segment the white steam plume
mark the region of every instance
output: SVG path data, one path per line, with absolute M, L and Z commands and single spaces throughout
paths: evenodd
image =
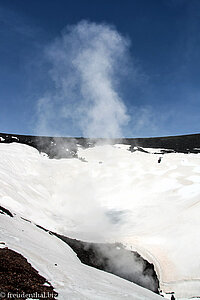
M 118 91 L 119 83 L 119 77 L 126 73 L 128 56 L 129 42 L 125 37 L 118 33 L 116 29 L 106 24 L 99 24 L 86 21 L 82 21 L 76 25 L 68 27 L 63 31 L 62 36 L 56 39 L 51 45 L 47 47 L 46 53 L 51 65 L 50 75 L 54 85 L 53 89 L 41 98 L 38 102 L 38 106 L 39 122 L 37 128 L 37 133 L 44 134 L 70 134 L 68 128 L 74 128 L 78 127 L 83 135 L 87 137 L 99 137 L 114 138 L 123 136 L 123 127 L 129 120 L 125 105 L 120 96 Z

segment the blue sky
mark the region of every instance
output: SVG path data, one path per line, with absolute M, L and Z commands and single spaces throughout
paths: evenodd
M 99 117 L 98 135 L 105 136 L 103 126 L 112 128 L 107 119 L 114 123 L 119 121 L 111 137 L 118 132 L 120 136 L 138 137 L 199 133 L 200 114 L 200 0 L 77 0 L 72 1 L 62 0 L 7 0 L 0 3 L 0 132 L 24 134 L 41 134 L 71 136 L 94 135 L 96 132 L 83 123 L 92 122 L 90 127 L 95 128 L 95 116 Z M 114 92 L 118 95 L 119 103 L 108 99 L 102 101 L 100 107 L 107 107 L 111 102 L 118 108 L 111 112 L 112 116 L 116 116 L 115 120 L 103 111 L 96 113 L 99 102 L 87 102 L 87 97 L 91 98 L 95 93 L 89 91 L 82 93 L 83 88 L 75 87 L 80 90 L 70 101 L 69 96 L 72 90 L 67 91 L 69 80 L 69 70 L 62 70 L 61 65 L 71 68 L 69 60 L 70 36 L 75 35 L 76 27 L 82 20 L 86 20 L 85 30 L 89 32 L 87 39 L 94 39 L 92 32 L 92 26 L 96 28 L 98 34 L 103 34 L 100 28 L 121 37 L 122 56 L 115 50 L 108 63 L 115 63 L 112 67 L 112 82 L 117 82 Z M 62 50 L 64 62 L 55 55 L 55 45 Z M 93 109 L 93 115 L 80 111 L 77 116 L 78 106 L 84 106 L 86 110 Z M 92 40 L 86 40 L 86 35 L 80 38 L 85 50 L 87 43 L 92 44 Z M 77 74 L 77 70 L 84 71 L 84 83 L 87 76 L 85 67 L 79 65 L 73 75 Z M 65 75 L 68 79 L 67 84 L 64 89 L 57 80 L 65 80 Z M 118 64 L 116 57 L 120 60 L 126 58 L 123 63 Z M 75 84 L 79 83 L 80 79 L 73 77 Z M 43 98 L 41 111 L 37 110 Z M 61 90 L 65 89 L 65 95 L 60 96 Z M 96 105 L 95 114 L 92 105 Z M 81 116 L 81 122 L 77 122 L 79 116 Z M 45 118 L 45 130 L 42 125 Z M 45 110 L 54 115 L 47 114 Z M 66 39 L 68 44 L 63 44 Z M 54 49 L 54 55 L 50 49 Z M 77 103 L 75 107 L 73 101 Z

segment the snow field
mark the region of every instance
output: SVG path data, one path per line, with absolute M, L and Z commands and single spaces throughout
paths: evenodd
M 162 290 L 166 292 L 174 291 L 178 299 L 200 296 L 200 264 L 199 253 L 200 237 L 198 230 L 200 223 L 200 155 L 174 153 L 162 155 L 162 161 L 158 165 L 158 160 L 161 155 L 126 151 L 130 146 L 120 145 L 100 145 L 93 148 L 83 149 L 79 147 L 78 156 L 86 159 L 87 163 L 77 159 L 69 159 L 51 160 L 39 153 L 36 149 L 23 145 L 13 143 L 0 145 L 0 204 L 26 218 L 50 230 L 75 238 L 87 241 L 100 242 L 121 242 L 131 249 L 135 249 L 150 261 L 154 263 L 160 282 Z

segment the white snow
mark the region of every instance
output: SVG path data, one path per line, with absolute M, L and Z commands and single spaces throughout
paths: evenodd
M 64 300 L 68 299 L 73 300 L 121 300 L 125 299 L 129 300 L 158 300 L 163 298 L 153 293 L 130 282 L 113 275 L 82 264 L 69 246 L 54 236 L 50 235 L 42 230 L 16 216 L 12 218 L 4 215 L 0 215 L 0 221 L 1 225 L 0 232 L 1 240 L 5 241 L 6 245 L 5 246 L 23 255 L 34 268 L 38 270 L 40 275 L 44 276 L 54 287 L 55 291 L 59 293 L 58 298 L 60 300 Z
M 155 148 L 147 148 L 143 147 L 141 148 L 149 153 L 154 154 L 156 153 L 157 154 L 163 154 L 163 151 L 165 151 L 165 149 Z
M 12 137 L 12 138 L 17 140 L 18 142 L 19 140 L 17 137 L 13 136 Z
M 88 162 L 83 162 L 78 159 L 69 159 L 51 160 L 44 156 L 39 154 L 37 150 L 27 146 L 13 143 L 13 144 L 0 144 L 0 204 L 28 219 L 51 230 L 71 237 L 89 241 L 108 242 L 123 242 L 128 248 L 137 250 L 144 257 L 153 262 L 160 281 L 161 289 L 165 292 L 174 292 L 179 299 L 200 296 L 200 261 L 199 254 L 200 236 L 198 230 L 200 226 L 200 155 L 174 153 L 162 155 L 162 162 L 158 164 L 159 154 L 153 154 L 127 151 L 128 145 L 101 146 L 85 149 L 79 148 L 78 155 Z

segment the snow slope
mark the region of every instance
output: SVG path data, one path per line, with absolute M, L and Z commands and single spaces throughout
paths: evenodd
M 0 241 L 5 242 L 5 246 L 23 255 L 35 269 L 39 270 L 40 275 L 44 276 L 54 287 L 58 294 L 58 300 L 101 300 L 105 299 L 112 300 L 121 300 L 125 299 L 140 300 L 159 300 L 161 297 L 145 289 L 111 274 L 81 264 L 79 260 L 69 246 L 54 236 L 50 235 L 42 230 L 16 216 L 12 218 L 4 215 L 0 215 L 0 222 L 1 226 L 0 231 Z
M 161 155 L 127 151 L 128 145 L 101 145 L 86 149 L 79 148 L 78 155 L 80 159 L 68 159 L 52 160 L 41 154 L 35 149 L 25 145 L 13 143 L 11 144 L 0 144 L 0 205 L 5 207 L 32 221 L 53 231 L 86 241 L 111 242 L 121 242 L 131 249 L 136 250 L 144 257 L 154 264 L 160 281 L 161 289 L 165 292 L 175 292 L 176 297 L 180 299 L 200 296 L 200 264 L 199 253 L 200 237 L 198 230 L 200 223 L 200 155 L 173 153 L 163 155 L 161 163 L 157 162 Z

